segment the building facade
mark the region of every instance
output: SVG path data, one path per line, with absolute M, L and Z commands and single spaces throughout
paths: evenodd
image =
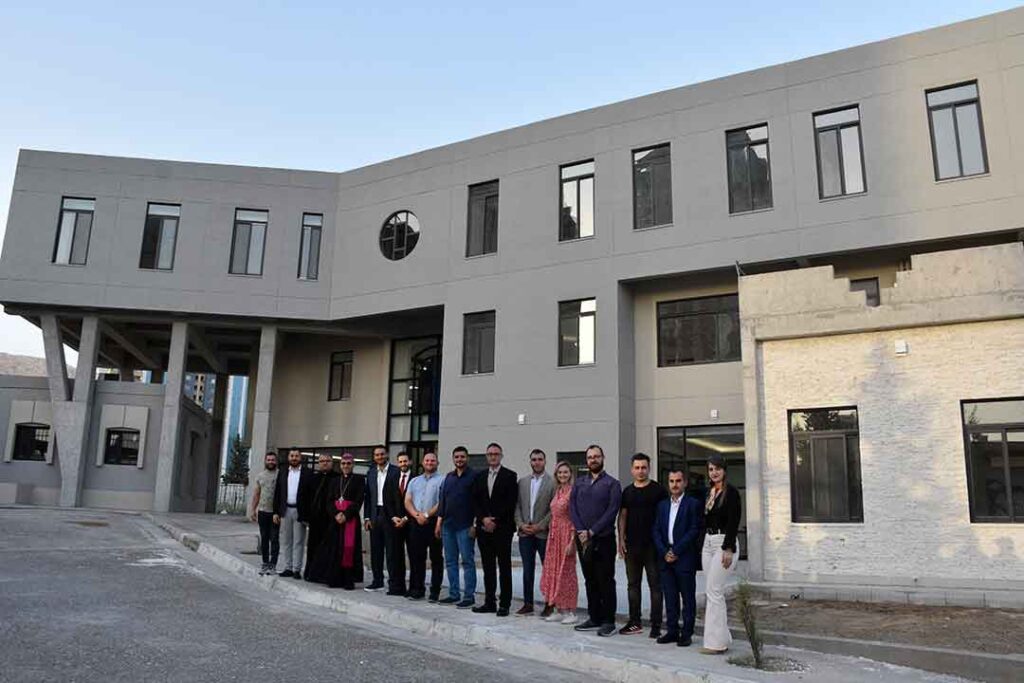
M 159 436 L 140 471 L 152 477 L 152 509 L 178 509 L 183 476 L 201 489 L 187 454 L 181 394 L 186 371 L 216 376 L 213 427 L 223 420 L 225 375 L 249 376 L 245 430 L 255 468 L 267 448 L 365 455 L 378 442 L 413 453 L 502 443 L 508 465 L 525 472 L 530 448 L 577 463 L 590 442 L 604 446 L 612 473 L 628 477 L 628 459 L 637 450 L 652 454 L 659 474 L 683 467 L 699 485 L 708 453 L 724 453 L 746 503 L 742 544 L 755 580 L 934 592 L 949 600 L 961 588 L 992 605 L 1024 590 L 1024 375 L 1020 374 L 1024 321 L 1024 140 L 1011 124 L 1024 101 L 1024 9 L 1012 11 L 567 115 L 340 174 L 24 151 L 19 158 L 0 272 L 0 302 L 42 328 L 51 372 L 47 387 L 4 389 L 0 401 L 30 400 L 44 412 L 6 420 L 9 463 L 0 468 L 9 491 L 49 473 L 24 499 L 68 504 L 115 499 L 90 483 L 100 438 L 90 425 L 100 395 L 88 380 L 70 385 L 62 370 L 61 341 L 79 348 L 79 379 L 97 365 L 149 369 L 162 379 Z M 59 465 L 17 462 L 33 452 L 25 425 L 48 425 Z

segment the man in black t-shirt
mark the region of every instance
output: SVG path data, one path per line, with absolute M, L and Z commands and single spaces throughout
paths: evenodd
M 658 638 L 661 632 L 663 602 L 657 553 L 653 541 L 652 531 L 658 503 L 667 497 L 667 492 L 659 483 L 650 479 L 650 457 L 643 453 L 633 455 L 631 469 L 633 483 L 623 489 L 618 523 L 619 537 L 619 555 L 625 559 L 628 586 L 629 622 L 619 631 L 623 636 L 642 633 L 641 604 L 641 576 L 646 572 L 651 601 L 650 638 Z

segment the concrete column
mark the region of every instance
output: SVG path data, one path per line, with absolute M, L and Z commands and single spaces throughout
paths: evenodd
M 69 396 L 62 336 L 57 318 L 53 315 L 43 315 L 42 320 L 52 407 L 52 429 L 55 439 L 61 473 L 61 486 L 59 502 L 62 507 L 80 507 L 85 466 L 89 459 L 88 452 L 89 431 L 99 340 L 99 319 L 95 316 L 83 317 L 79 347 L 79 357 L 73 391 Z
M 763 421 L 761 413 L 761 345 L 757 342 L 753 323 L 741 319 L 741 351 L 744 399 L 744 425 L 747 535 L 748 577 L 754 581 L 764 580 L 764 512 L 762 474 L 765 452 L 763 440 Z M 741 283 L 741 316 L 743 300 Z
M 250 481 L 253 474 L 259 471 L 262 466 L 262 460 L 270 442 L 270 414 L 274 368 L 278 336 L 277 327 L 273 325 L 264 325 L 261 330 L 260 346 L 258 358 L 253 406 L 252 433 L 250 456 Z
M 182 398 L 188 347 L 188 322 L 173 322 L 168 364 L 164 394 L 163 407 L 153 507 L 155 512 L 171 512 L 174 483 L 178 465 L 178 457 Z
M 620 282 L 617 286 L 615 316 L 617 337 L 618 427 L 618 476 L 621 481 L 627 481 L 631 470 L 631 458 L 636 449 L 636 413 L 634 315 L 633 292 Z

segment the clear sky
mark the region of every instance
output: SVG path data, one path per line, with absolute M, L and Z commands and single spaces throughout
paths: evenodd
M 446 2 L 316 3 L 294 2 L 195 3 L 61 2 L 6 0 L 0 4 L 0 232 L 4 227 L 18 149 L 25 148 L 334 171 L 347 169 L 517 125 L 678 86 L 839 49 L 1010 8 L 1018 3 L 981 0 L 859 0 L 855 2 L 660 2 Z M 41 337 L 36 327 L 0 313 L 0 351 L 42 355 Z

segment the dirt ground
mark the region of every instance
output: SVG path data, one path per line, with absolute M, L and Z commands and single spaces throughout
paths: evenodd
M 981 608 L 945 607 L 802 600 L 758 600 L 756 604 L 759 629 L 947 648 L 998 654 L 1024 654 L 1024 610 Z M 737 613 L 730 605 L 730 618 Z

